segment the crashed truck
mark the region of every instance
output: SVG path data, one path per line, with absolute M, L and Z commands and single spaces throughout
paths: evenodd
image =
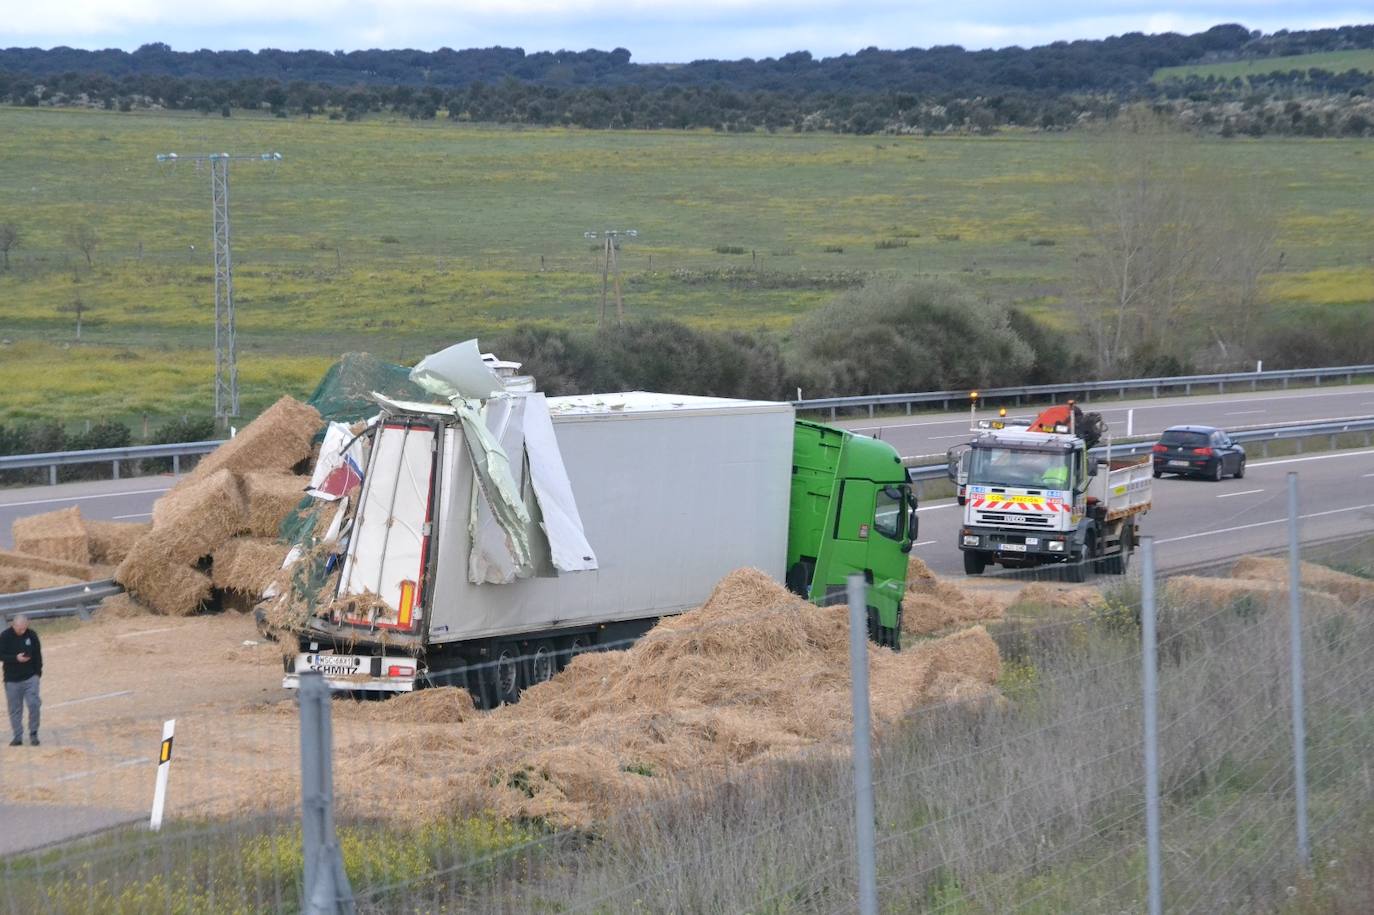
M 299 651 L 286 661 L 285 687 L 297 687 L 302 671 L 320 672 L 333 690 L 386 693 L 439 685 L 465 686 L 484 707 L 514 701 L 523 687 L 548 680 L 578 652 L 626 645 L 661 618 L 699 606 L 722 577 L 740 567 L 756 567 L 816 603 L 843 603 L 847 575 L 862 572 L 869 583 L 869 634 L 877 643 L 900 649 L 901 606 L 909 552 L 917 533 L 916 503 L 906 470 L 891 445 L 795 417 L 791 404 L 640 392 L 547 398 L 513 364 L 496 362 L 469 341 L 424 359 L 410 377 L 443 404 L 374 397 L 381 412 L 359 433 L 331 425 L 316 470 L 319 495 L 331 500 L 324 532 L 292 550 L 294 590 L 318 589 L 292 627 Z

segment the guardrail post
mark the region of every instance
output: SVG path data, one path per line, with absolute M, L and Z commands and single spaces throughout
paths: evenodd
M 1282 389 L 1287 390 L 1289 386 L 1289 380 L 1287 376 L 1284 376 L 1282 380 Z
M 57 472 L 58 468 L 56 464 L 49 465 L 49 485 L 53 486 L 57 485 Z
M 1187 382 L 1185 385 L 1185 395 L 1191 395 L 1191 382 Z
M 1347 373 L 1346 375 L 1347 385 L 1353 384 L 1353 373 Z
M 1156 400 L 1159 396 L 1159 388 L 1157 384 L 1151 386 L 1152 396 Z
M 871 402 L 868 406 L 868 414 L 869 418 L 873 418 L 875 415 L 875 407 Z
M 912 405 L 911 401 L 907 401 L 905 405 L 906 409 L 906 415 L 912 415 Z
M 1314 386 L 1319 387 L 1321 386 L 1321 375 L 1314 375 L 1313 378 L 1314 382 Z
M 1224 381 L 1218 381 L 1218 393 L 1224 393 L 1224 389 L 1225 383 Z
M 120 477 L 119 461 L 115 459 L 112 463 L 112 479 L 118 481 Z
M 830 409 L 830 418 L 833 423 L 837 419 L 837 408 L 832 406 Z
M 174 476 L 180 476 L 180 456 L 175 454 L 172 457 L 172 471 Z

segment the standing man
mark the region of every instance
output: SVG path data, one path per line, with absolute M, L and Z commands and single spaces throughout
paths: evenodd
M 19 613 L 11 620 L 11 625 L 0 633 L 0 663 L 3 667 L 3 678 L 13 739 L 10 746 L 22 746 L 24 705 L 28 706 L 30 745 L 39 746 L 38 732 L 40 721 L 40 685 L 42 670 L 41 646 L 37 634 L 29 629 L 27 617 Z

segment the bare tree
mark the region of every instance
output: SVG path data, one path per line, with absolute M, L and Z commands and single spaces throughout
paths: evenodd
M 74 314 L 76 319 L 75 339 L 80 342 L 82 335 L 83 317 L 92 310 L 91 306 L 87 305 L 78 292 L 70 303 L 58 306 L 57 310 L 61 313 L 68 314 Z
M 70 226 L 64 236 L 66 243 L 80 252 L 84 257 L 89 268 L 93 266 L 93 252 L 101 241 L 95 228 L 88 223 L 83 222 Z
M 3 265 L 3 269 L 8 270 L 10 266 L 9 254 L 11 250 L 20 246 L 22 239 L 22 235 L 18 226 L 11 222 L 2 222 L 0 226 L 0 261 Z
M 1261 303 L 1261 277 L 1270 264 L 1277 229 L 1262 192 L 1235 175 L 1209 167 L 1199 153 L 1202 143 L 1149 114 L 1128 111 L 1111 131 L 1099 138 L 1098 153 L 1085 183 L 1088 234 L 1074 261 L 1074 299 L 1099 372 L 1109 376 L 1140 367 L 1145 360 L 1191 360 L 1202 346 L 1217 348 L 1224 359 L 1240 359 Z

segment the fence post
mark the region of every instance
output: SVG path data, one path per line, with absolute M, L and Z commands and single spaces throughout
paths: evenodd
M 1310 862 L 1310 849 L 1308 837 L 1303 665 L 1301 630 L 1301 605 L 1298 488 L 1298 474 L 1290 471 L 1287 475 L 1288 491 L 1290 609 L 1290 658 L 1292 701 L 1292 722 L 1297 850 L 1302 866 L 1307 867 Z
M 303 911 L 311 915 L 341 915 L 354 912 L 353 896 L 344 868 L 333 817 L 332 776 L 332 730 L 330 712 L 330 691 L 320 673 L 302 673 L 299 678 L 303 861 L 304 865 Z
M 877 915 L 876 859 L 875 819 L 871 748 L 868 661 L 868 615 L 866 601 L 866 583 L 863 575 L 855 573 L 848 577 L 847 588 L 850 622 L 850 648 L 853 718 L 853 756 L 858 884 L 858 910 L 861 915 Z
M 1142 632 L 1143 716 L 1147 851 L 1148 915 L 1162 915 L 1162 884 L 1160 836 L 1157 699 L 1157 673 L 1156 650 L 1157 628 L 1155 594 L 1154 537 L 1146 536 L 1141 539 L 1142 563 Z

